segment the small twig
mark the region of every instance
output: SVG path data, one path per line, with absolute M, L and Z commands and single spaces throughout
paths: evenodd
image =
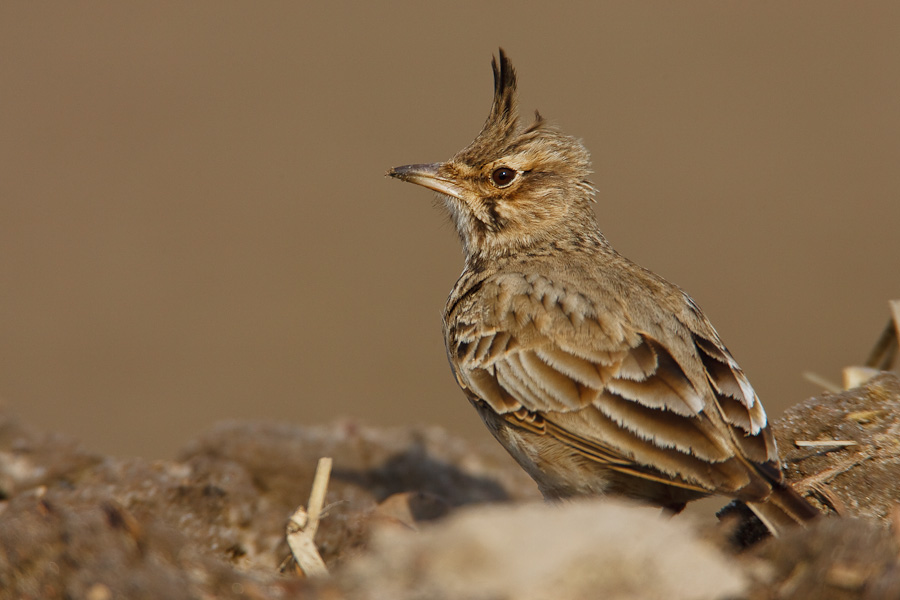
M 890 370 L 896 360 L 898 352 L 898 338 L 900 338 L 900 300 L 891 300 L 889 304 L 892 316 L 866 361 L 866 366 L 880 370 Z
M 311 491 L 308 505 L 309 521 L 307 528 L 310 538 L 314 537 L 317 530 L 320 518 L 322 514 L 322 510 L 332 467 L 332 459 L 329 457 L 324 457 L 319 459 Z
M 857 467 L 863 463 L 874 458 L 874 453 L 870 450 L 864 448 L 859 455 L 856 456 L 851 460 L 814 474 L 801 479 L 792 481 L 792 486 L 797 490 L 802 492 L 813 488 L 818 485 L 826 485 L 843 473 Z
M 845 447 L 858 445 L 858 442 L 851 440 L 815 440 L 811 441 L 799 440 L 795 440 L 794 444 L 798 447 Z
M 877 369 L 869 367 L 853 366 L 844 368 L 842 373 L 843 377 L 843 383 L 844 389 L 852 389 L 863 385 L 873 378 L 879 375 L 881 371 Z
M 895 365 L 900 354 L 900 300 L 891 300 L 888 304 L 891 313 L 891 317 L 879 337 L 863 366 L 848 366 L 843 371 L 843 388 L 815 372 L 806 372 L 802 374 L 803 378 L 829 392 L 838 393 L 844 390 L 860 386 L 883 371 L 891 370 Z
M 841 386 L 816 373 L 807 371 L 802 374 L 803 378 L 809 382 L 820 387 L 829 392 L 838 393 L 842 391 Z
M 328 575 L 328 571 L 315 545 L 314 540 L 320 519 L 323 513 L 322 509 L 332 466 L 332 459 L 328 457 L 319 458 L 307 508 L 300 506 L 291 517 L 288 524 L 286 537 L 294 559 L 300 570 L 308 577 L 324 576 Z
M 320 521 L 326 518 L 332 509 L 343 504 L 349 504 L 349 500 L 345 499 L 341 499 L 330 503 L 322 508 L 319 517 Z
M 840 499 L 826 484 L 814 483 L 809 488 L 811 495 L 817 497 L 824 506 L 829 507 L 839 516 L 844 516 L 846 512 L 845 504 Z

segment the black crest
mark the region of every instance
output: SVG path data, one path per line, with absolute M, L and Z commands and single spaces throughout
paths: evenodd
M 504 138 L 515 132 L 518 118 L 517 109 L 517 84 L 516 73 L 511 61 L 502 48 L 499 51 L 499 60 L 492 57 L 492 66 L 494 82 L 494 93 L 491 111 L 479 137 L 489 132 L 492 136 Z
M 494 94 L 490 113 L 481 131 L 472 143 L 458 154 L 457 158 L 467 158 L 472 159 L 488 155 L 499 147 L 504 147 L 518 134 L 517 91 L 516 73 L 511 61 L 501 47 L 498 58 L 492 58 L 492 66 L 494 81 Z

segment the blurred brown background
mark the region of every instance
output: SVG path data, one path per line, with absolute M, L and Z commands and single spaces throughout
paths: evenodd
M 523 112 L 536 108 L 593 150 L 601 227 L 619 251 L 688 289 L 706 310 L 773 414 L 819 390 L 800 378 L 809 369 L 837 380 L 841 366 L 862 361 L 887 321 L 887 299 L 900 296 L 900 3 L 786 2 L 782 3 L 662 2 L 500 4 L 397 2 L 385 8 L 368 3 L 1 3 L 0 24 L 0 399 L 36 425 L 77 435 L 97 451 L 165 457 L 216 420 L 235 417 L 322 423 L 344 415 L 379 424 L 437 423 L 472 436 L 488 436 L 454 383 L 444 357 L 439 314 L 463 262 L 456 235 L 425 190 L 383 178 L 391 165 L 445 159 L 475 137 L 490 107 L 490 56 L 502 44 L 518 66 Z

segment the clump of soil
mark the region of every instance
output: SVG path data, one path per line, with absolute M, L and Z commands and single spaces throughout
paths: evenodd
M 900 487 L 900 378 L 887 372 L 855 389 L 812 399 L 793 407 L 775 427 L 789 481 L 833 516 L 777 539 L 767 539 L 745 551 L 729 542 L 731 532 L 681 516 L 663 520 L 658 511 L 607 500 L 544 505 L 534 485 L 498 445 L 467 442 L 436 428 L 379 429 L 348 422 L 311 427 L 259 422 L 226 422 L 188 443 L 175 462 L 97 456 L 72 439 L 33 430 L 0 410 L 0 598 L 222 598 L 435 599 L 624 598 L 900 598 L 897 523 Z M 283 535 L 287 518 L 308 496 L 318 458 L 332 456 L 334 466 L 316 544 L 332 575 L 322 581 L 278 570 L 289 551 Z

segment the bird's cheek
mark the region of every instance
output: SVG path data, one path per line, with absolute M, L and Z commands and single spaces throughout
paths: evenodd
M 504 204 L 498 213 L 510 227 L 532 228 L 540 224 L 540 221 L 544 214 L 542 207 L 528 200 L 522 199 L 518 199 L 517 201 Z

